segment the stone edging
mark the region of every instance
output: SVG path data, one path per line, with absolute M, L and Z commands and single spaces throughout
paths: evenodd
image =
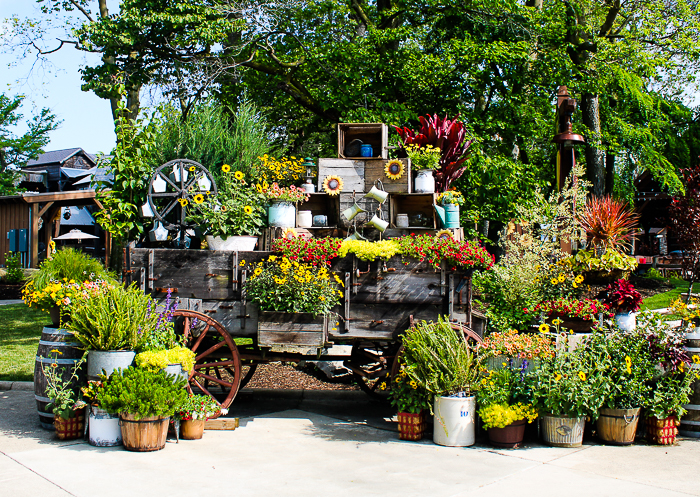
M 33 382 L 29 381 L 0 381 L 0 391 L 17 390 L 30 391 L 34 391 L 34 386 Z

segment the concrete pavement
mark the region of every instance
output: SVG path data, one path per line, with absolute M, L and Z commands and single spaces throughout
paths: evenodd
M 667 496 L 700 495 L 700 440 L 683 439 L 674 447 L 638 445 L 630 447 L 588 445 L 575 449 L 550 448 L 534 444 L 518 450 L 494 450 L 483 444 L 470 448 L 442 448 L 427 440 L 420 442 L 399 442 L 389 407 L 370 401 L 360 392 L 243 391 L 229 414 L 241 418 L 241 425 L 236 431 L 206 431 L 202 441 L 169 441 L 164 450 L 152 453 L 131 453 L 119 448 L 95 448 L 84 442 L 58 442 L 51 433 L 38 428 L 32 391 L 12 390 L 0 393 L 0 496 L 121 496 L 134 494 L 175 497 L 231 494 L 238 496 L 359 496 L 494 496 L 498 495 L 541 496 Z

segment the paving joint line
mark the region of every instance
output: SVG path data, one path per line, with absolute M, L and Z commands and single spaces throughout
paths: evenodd
M 14 458 L 8 454 L 0 450 L 0 454 L 2 454 L 11 460 L 30 471 L 32 473 L 36 475 L 50 484 L 60 489 L 70 496 L 77 497 L 75 494 L 64 488 L 26 465 Z

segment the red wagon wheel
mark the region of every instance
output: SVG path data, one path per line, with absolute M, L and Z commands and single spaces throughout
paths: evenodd
M 188 310 L 176 310 L 173 314 L 176 323 L 176 327 L 184 333 L 186 346 L 196 353 L 194 370 L 190 376 L 187 388 L 190 393 L 200 393 L 211 397 L 224 408 L 228 408 L 233 401 L 240 387 L 241 381 L 241 360 L 236 346 L 230 335 L 217 321 L 202 313 Z

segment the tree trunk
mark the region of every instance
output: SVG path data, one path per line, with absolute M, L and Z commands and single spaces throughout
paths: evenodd
M 596 95 L 585 93 L 582 97 L 581 107 L 583 124 L 588 128 L 586 148 L 585 150 L 586 166 L 586 175 L 588 179 L 592 184 L 592 195 L 599 198 L 603 196 L 605 191 L 605 152 L 600 148 L 601 140 L 601 127 L 599 107 L 599 97 Z
M 605 170 L 605 195 L 613 195 L 614 189 L 614 180 L 615 176 L 614 172 L 614 168 L 616 156 L 610 153 L 606 153 Z

